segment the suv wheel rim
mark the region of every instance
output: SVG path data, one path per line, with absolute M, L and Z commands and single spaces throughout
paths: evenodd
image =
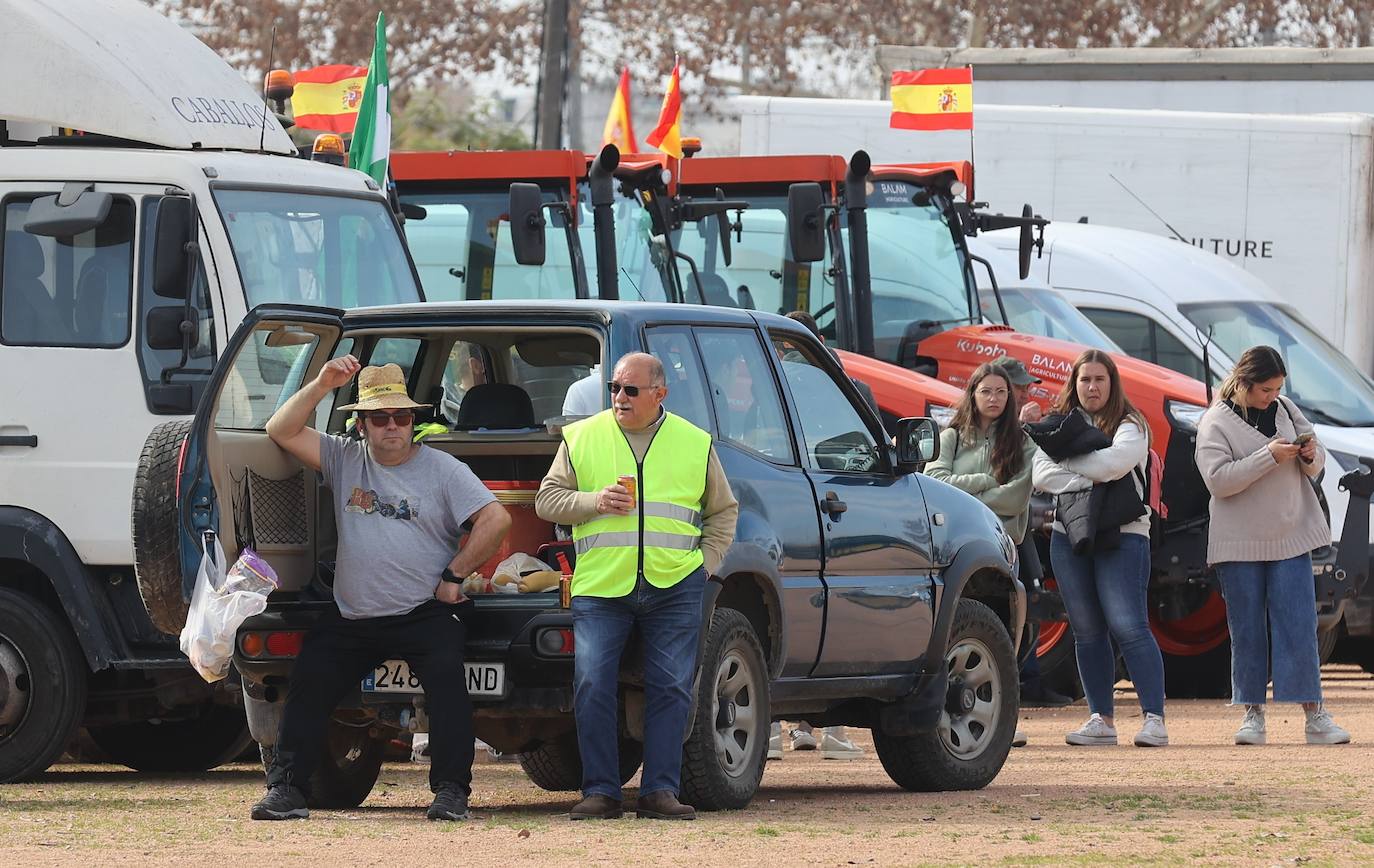
M 1000 711 L 1002 688 L 991 650 L 982 642 L 973 638 L 963 638 L 948 652 L 949 688 L 945 707 L 941 715 L 938 730 L 942 743 L 950 754 L 961 760 L 972 760 L 987 749 L 997 728 Z
M 757 680 L 748 663 L 740 653 L 732 650 L 725 655 L 717 668 L 714 713 L 714 734 L 717 758 L 723 770 L 732 775 L 738 775 L 748 764 L 755 751 L 758 693 Z
M 30 675 L 28 666 L 19 651 L 5 635 L 0 635 L 0 739 L 7 737 L 23 719 L 29 703 L 30 693 Z

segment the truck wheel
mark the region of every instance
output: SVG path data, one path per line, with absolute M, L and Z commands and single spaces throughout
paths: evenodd
M 1166 697 L 1170 699 L 1194 698 L 1199 699 L 1229 699 L 1231 695 L 1231 645 L 1229 637 L 1217 647 L 1198 655 L 1185 655 L 1163 654 Z
M 193 718 L 170 721 L 149 721 L 87 728 L 92 740 L 116 762 L 144 772 L 193 772 L 204 771 L 235 760 L 253 743 L 242 707 L 208 704 Z
M 768 678 L 763 649 L 747 617 L 733 609 L 717 609 L 711 617 L 702 660 L 691 732 L 684 745 L 681 789 L 683 801 L 701 810 L 741 809 L 747 806 L 756 792 L 764 769 L 771 720 L 769 707 Z
M 177 507 L 176 478 L 182 440 L 189 434 L 192 424 L 191 420 L 174 420 L 157 425 L 147 437 L 137 465 L 132 502 L 132 527 L 136 582 L 153 625 L 166 634 L 179 635 L 185 624 L 189 604 L 183 599 L 183 585 L 179 546 L 179 521 Z
M 923 792 L 980 789 L 996 778 L 1008 755 L 1017 722 L 1018 696 L 1015 656 L 1006 627 L 988 607 L 974 600 L 959 599 L 946 655 L 949 677 L 946 705 L 935 730 L 914 735 L 893 736 L 874 729 L 875 746 L 881 763 L 893 781 L 905 789 Z
M 1323 665 L 1330 661 L 1332 657 L 1341 634 L 1340 621 L 1335 626 L 1325 631 L 1319 631 L 1317 636 L 1318 646 L 1319 663 Z
M 46 770 L 61 754 L 85 711 L 87 674 L 83 656 L 66 624 L 47 608 L 27 595 L 0 587 L 0 783 L 26 780 Z
M 1066 621 L 1040 622 L 1036 650 L 1040 672 L 1041 684 L 1046 688 L 1075 700 L 1082 698 L 1084 693 L 1077 665 L 1073 634 Z
M 389 736 L 374 737 L 370 733 L 371 726 L 350 726 L 331 719 L 326 734 L 324 751 L 311 778 L 310 807 L 324 809 L 349 809 L 357 807 L 367 798 L 379 775 Z
M 575 731 L 570 731 L 530 751 L 518 754 L 520 765 L 532 782 L 544 790 L 559 792 L 580 790 L 583 771 Z M 635 740 L 623 737 L 619 741 L 619 754 L 621 785 L 627 783 L 638 770 L 642 762 L 643 744 Z

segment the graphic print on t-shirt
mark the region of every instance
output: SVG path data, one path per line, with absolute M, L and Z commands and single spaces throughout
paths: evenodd
M 414 496 L 380 495 L 374 490 L 355 487 L 344 509 L 348 512 L 371 514 L 379 513 L 382 517 L 408 521 L 416 520 L 419 516 L 419 498 Z

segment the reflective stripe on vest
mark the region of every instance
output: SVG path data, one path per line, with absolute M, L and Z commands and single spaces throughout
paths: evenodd
M 600 515 L 572 529 L 577 559 L 572 590 L 574 596 L 618 597 L 632 592 L 641 567 L 645 579 L 657 587 L 671 587 L 704 563 L 700 548 L 702 521 L 701 510 L 711 443 L 710 434 L 668 412 L 653 435 L 641 465 L 636 463 L 632 449 L 610 410 L 568 426 L 563 434 L 580 491 L 595 492 L 615 483 L 621 474 L 637 477 L 636 508 L 628 515 Z

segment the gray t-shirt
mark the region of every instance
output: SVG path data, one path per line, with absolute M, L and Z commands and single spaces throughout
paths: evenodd
M 405 463 L 390 468 L 374 461 L 364 443 L 347 438 L 321 434 L 321 463 L 324 482 L 333 492 L 338 538 L 334 591 L 341 614 L 350 620 L 408 613 L 433 597 L 441 573 L 456 555 L 464 521 L 496 498 L 460 459 L 424 445 Z

